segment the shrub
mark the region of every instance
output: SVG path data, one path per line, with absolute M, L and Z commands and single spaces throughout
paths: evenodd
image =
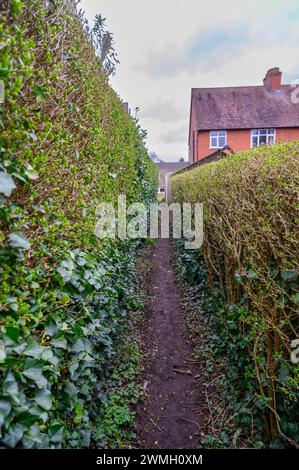
M 156 178 L 155 169 L 144 146 L 144 133 L 134 119 L 124 112 L 121 100 L 109 85 L 107 75 L 95 53 L 86 24 L 81 14 L 76 12 L 75 2 L 60 0 L 49 2 L 45 0 L 2 0 L 0 7 L 0 78 L 5 84 L 5 102 L 0 107 L 0 264 L 1 286 L 0 290 L 1 318 L 0 322 L 1 382 L 0 419 L 2 442 L 7 445 L 31 447 L 88 446 L 92 440 L 99 408 L 105 399 L 101 391 L 108 364 L 115 355 L 115 343 L 130 291 L 132 278 L 135 244 L 127 241 L 99 244 L 93 233 L 95 221 L 95 207 L 99 201 L 115 201 L 119 193 L 126 193 L 128 201 L 150 201 L 155 195 Z
M 298 419 L 298 366 L 291 361 L 291 342 L 298 334 L 298 211 L 298 178 L 299 142 L 293 142 L 255 149 L 172 176 L 172 190 L 175 201 L 202 202 L 204 206 L 204 238 L 203 251 L 211 286 L 215 288 L 215 278 L 229 307 L 223 314 L 222 321 L 230 340 L 241 341 L 251 361 L 251 367 L 240 371 L 255 378 L 258 407 L 263 408 L 266 437 L 270 440 L 279 436 L 291 443 L 299 438 Z M 234 336 L 229 333 L 237 325 Z

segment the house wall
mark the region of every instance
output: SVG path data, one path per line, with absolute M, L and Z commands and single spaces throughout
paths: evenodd
M 299 140 L 299 128 L 284 128 L 280 129 L 277 129 L 276 132 L 276 141 L 279 142 L 297 140 Z
M 186 166 L 188 166 L 188 162 L 183 163 L 175 162 L 170 162 L 168 166 L 166 163 L 166 167 L 162 168 L 159 168 L 159 164 L 157 165 L 158 171 L 158 184 L 160 188 L 163 187 L 165 191 L 166 186 L 166 183 L 167 175 L 170 175 L 182 169 Z
M 196 161 L 197 159 L 197 136 L 196 125 L 195 114 L 193 108 L 191 110 L 190 122 L 189 143 L 189 160 L 190 164 Z M 193 141 L 194 138 L 194 143 Z
M 249 149 L 251 146 L 251 132 L 250 128 L 245 130 L 227 130 L 227 144 L 237 153 Z M 194 161 L 200 160 L 212 153 L 216 150 L 210 147 L 210 131 L 197 131 L 197 153 L 196 157 Z M 276 130 L 276 142 L 279 142 L 295 140 L 299 140 L 299 128 L 284 128 Z M 190 158 L 190 163 L 194 162 Z

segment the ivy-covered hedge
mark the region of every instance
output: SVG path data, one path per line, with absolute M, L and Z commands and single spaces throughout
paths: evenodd
M 292 341 L 298 338 L 299 329 L 298 316 L 299 295 L 298 208 L 299 142 L 293 142 L 255 149 L 173 176 L 171 181 L 174 200 L 182 202 L 202 202 L 204 206 L 204 238 L 203 251 L 210 283 L 213 288 L 219 287 L 226 304 L 222 309 L 222 338 L 226 340 L 235 371 L 239 371 L 238 384 L 245 386 L 244 400 L 250 397 L 249 401 L 263 411 L 265 437 L 268 442 L 277 438 L 292 445 L 299 440 L 298 416 L 299 378 L 299 367 L 295 360 L 291 361 Z
M 100 244 L 93 233 L 95 222 L 95 208 L 99 201 L 116 201 L 118 194 L 126 194 L 128 201 L 146 202 L 154 198 L 156 189 L 155 169 L 144 146 L 144 133 L 135 121 L 123 110 L 121 101 L 111 87 L 92 46 L 86 23 L 72 1 L 22 0 L 3 0 L 0 5 L 0 78 L 5 84 L 5 103 L 0 105 L 0 312 L 0 367 L 0 414 L 1 440 L 6 446 L 43 447 L 77 447 L 90 445 L 100 427 L 98 411 L 105 399 L 103 391 L 107 367 L 115 352 L 114 346 L 125 310 L 132 278 L 135 244 L 127 241 Z

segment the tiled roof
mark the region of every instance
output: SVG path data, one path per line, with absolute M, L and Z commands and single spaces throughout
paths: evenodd
M 172 176 L 186 172 L 191 170 L 199 166 L 209 163 L 211 163 L 220 159 L 230 156 L 231 155 L 224 150 L 222 149 L 217 149 L 217 150 L 211 153 L 205 157 L 198 160 L 188 166 L 184 167 L 184 168 L 177 171 L 173 174 L 170 176 Z
M 291 94 L 295 89 L 290 85 L 282 85 L 280 90 L 274 91 L 270 91 L 264 86 L 213 88 L 196 88 L 192 89 L 192 105 L 195 112 L 197 130 L 204 130 L 262 128 L 272 127 L 276 128 L 285 127 L 299 127 L 299 104 L 296 104 L 291 101 Z
M 157 169 L 158 167 L 159 172 L 170 173 L 172 173 L 182 169 L 189 165 L 189 162 L 158 162 L 160 163 L 156 163 Z

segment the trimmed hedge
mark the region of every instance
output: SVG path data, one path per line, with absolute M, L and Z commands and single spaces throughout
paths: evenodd
M 299 440 L 298 416 L 299 366 L 291 361 L 291 341 L 298 337 L 299 272 L 298 251 L 298 188 L 299 166 L 299 142 L 293 142 L 255 149 L 173 176 L 171 181 L 174 200 L 181 202 L 202 202 L 204 206 L 204 238 L 203 251 L 210 283 L 213 288 L 219 285 L 223 297 L 228 305 L 222 316 L 223 330 L 230 339 L 230 349 L 236 348 L 243 349 L 250 361 L 244 369 L 240 358 L 240 372 L 239 383 L 244 380 L 248 390 L 253 392 L 252 398 L 264 414 L 264 430 L 268 441 L 279 437 L 291 444 Z
M 0 330 L 1 376 L 0 421 L 2 442 L 7 446 L 44 447 L 86 447 L 93 441 L 100 443 L 95 436 L 100 427 L 98 409 L 105 400 L 105 375 L 115 352 L 115 345 L 130 294 L 136 244 L 127 241 L 99 243 L 93 233 L 95 222 L 95 207 L 101 200 L 116 202 L 118 194 L 126 194 L 128 202 L 147 202 L 154 199 L 156 191 L 156 170 L 144 146 L 145 134 L 134 119 L 124 112 L 121 100 L 109 85 L 108 79 L 94 50 L 84 18 L 76 12 L 74 1 L 20 0 L 2 0 L 0 7 L 0 78 L 5 84 L 5 103 L 0 106 L 0 278 Z

